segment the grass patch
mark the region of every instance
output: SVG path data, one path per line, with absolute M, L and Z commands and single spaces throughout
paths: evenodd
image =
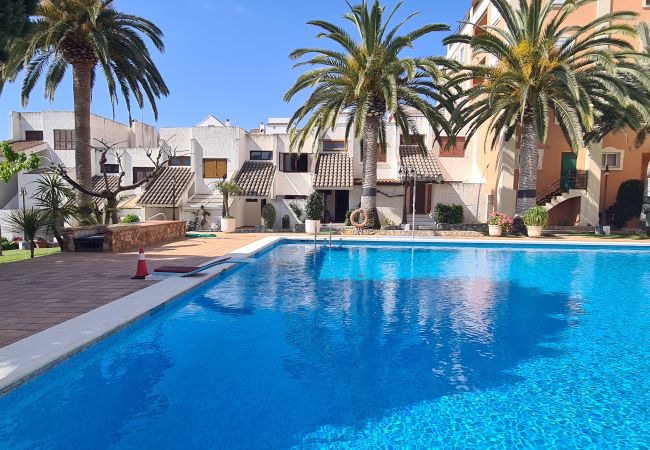
M 2 256 L 0 256 L 0 264 L 9 263 L 30 259 L 30 250 L 4 250 Z M 35 258 L 55 254 L 60 252 L 60 247 L 55 247 L 53 248 L 39 248 L 35 249 Z

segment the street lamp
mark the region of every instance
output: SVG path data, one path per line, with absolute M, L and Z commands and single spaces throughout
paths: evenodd
M 403 221 L 406 222 L 406 187 L 411 177 L 413 181 L 412 200 L 412 225 L 411 229 L 413 239 L 415 236 L 415 214 L 416 210 L 415 206 L 416 202 L 416 195 L 417 179 L 418 175 L 416 169 L 410 169 L 407 167 L 400 167 L 398 174 L 405 187 L 404 201 L 403 216 Z
M 603 205 L 601 213 L 601 218 L 600 223 L 601 227 L 606 225 L 606 217 L 607 199 L 607 195 L 608 177 L 610 172 L 609 167 L 610 166 L 606 164 L 604 172 L 605 179 L 604 192 L 604 196 Z
M 176 192 L 177 182 L 175 177 L 176 176 L 172 177 L 172 220 L 175 221 L 176 219 Z

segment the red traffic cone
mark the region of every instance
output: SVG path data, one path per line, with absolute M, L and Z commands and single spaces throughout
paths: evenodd
M 149 274 L 147 267 L 143 248 L 140 248 L 136 273 L 131 279 L 145 279 Z

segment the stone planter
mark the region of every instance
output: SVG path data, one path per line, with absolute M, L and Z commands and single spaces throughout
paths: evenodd
M 320 230 L 320 225 L 321 221 L 319 220 L 314 220 L 309 219 L 305 220 L 305 230 L 307 234 L 318 234 Z
M 488 225 L 489 232 L 489 236 L 494 237 L 498 237 L 502 236 L 502 229 L 501 225 L 490 225 L 492 224 Z
M 223 218 L 222 216 L 221 221 L 221 231 L 225 233 L 231 233 L 235 232 L 236 228 L 236 219 L 234 218 Z
M 541 226 L 527 226 L 527 233 L 529 237 L 534 238 L 538 238 L 542 236 L 543 231 L 543 227 Z

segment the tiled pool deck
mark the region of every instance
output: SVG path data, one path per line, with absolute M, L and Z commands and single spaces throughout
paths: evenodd
M 158 282 L 150 280 L 131 280 L 137 264 L 137 251 L 119 253 L 65 253 L 13 263 L 0 265 L 0 277 L 2 284 L 0 291 L 0 348 L 112 302 Z M 145 248 L 149 271 L 163 265 L 180 265 L 195 266 L 271 235 L 250 233 L 222 235 L 216 238 L 205 238 L 191 239 Z M 559 240 L 565 242 L 615 243 L 619 240 L 599 240 L 583 237 Z M 527 239 L 512 239 L 512 243 L 530 240 Z M 630 244 L 635 242 L 621 239 L 620 243 Z M 543 239 L 548 243 L 557 242 L 557 239 Z
M 2 281 L 0 291 L 0 347 L 6 346 L 21 339 L 68 320 L 156 283 L 148 280 L 131 280 L 137 265 L 137 251 L 118 253 L 65 253 L 12 263 L 0 265 L 0 277 Z M 198 265 L 269 235 L 240 233 L 231 235 L 221 235 L 217 238 L 205 238 L 191 239 L 145 248 L 145 252 L 149 271 L 163 265 Z

